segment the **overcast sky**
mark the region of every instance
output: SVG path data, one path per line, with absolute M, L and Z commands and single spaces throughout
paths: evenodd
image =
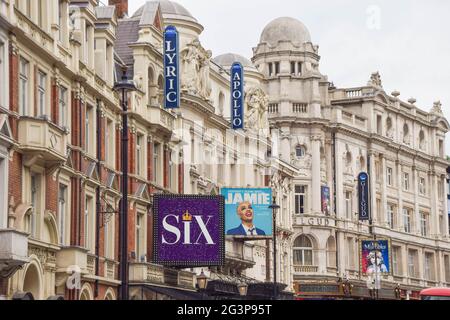
M 204 47 L 213 51 L 213 56 L 229 52 L 237 53 L 252 58 L 252 48 L 258 44 L 261 32 L 270 21 L 278 17 L 287 16 L 297 18 L 305 24 L 310 32 L 313 44 L 319 45 L 319 52 L 321 56 L 320 71 L 339 87 L 348 87 L 365 85 L 373 71 L 380 71 L 385 91 L 389 94 L 395 90 L 400 91 L 402 100 L 407 101 L 411 96 L 417 99 L 416 105 L 429 112 L 435 100 L 441 100 L 446 117 L 450 120 L 450 1 L 438 0 L 398 0 L 394 1 L 382 0 L 315 0 L 178 0 L 205 28 L 200 38 Z M 130 15 L 146 1 L 142 0 L 129 0 Z M 447 139 L 447 154 L 450 154 L 450 139 Z

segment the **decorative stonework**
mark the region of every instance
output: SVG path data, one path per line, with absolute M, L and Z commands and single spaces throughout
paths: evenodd
M 251 129 L 263 129 L 267 128 L 268 124 L 267 108 L 269 101 L 268 97 L 262 89 L 254 87 L 247 91 L 245 99 L 246 103 L 248 107 L 246 114 L 245 124 L 246 128 Z
M 368 86 L 373 86 L 381 88 L 383 87 L 382 84 L 380 73 L 378 71 L 373 73 L 372 72 L 370 79 L 368 83 Z
M 430 112 L 436 114 L 443 115 L 442 106 L 442 105 L 440 101 L 435 101 L 437 102 L 434 102 L 433 106 Z

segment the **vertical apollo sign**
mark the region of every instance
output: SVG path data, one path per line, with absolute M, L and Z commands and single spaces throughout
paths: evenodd
M 363 172 L 358 175 L 358 196 L 359 216 L 359 220 L 362 221 L 367 221 L 370 219 L 369 198 L 369 177 L 367 173 Z
M 244 79 L 243 68 L 241 64 L 236 62 L 232 65 L 231 70 L 231 110 L 232 128 L 235 130 L 244 128 L 244 111 L 243 107 L 244 85 Z
M 179 49 L 178 32 L 174 26 L 167 26 L 164 33 L 164 65 L 165 85 L 164 89 L 165 99 L 165 108 L 168 109 L 179 108 L 180 104 L 179 75 Z

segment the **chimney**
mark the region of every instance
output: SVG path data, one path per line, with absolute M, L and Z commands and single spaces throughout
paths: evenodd
M 109 5 L 111 6 L 115 6 L 116 8 L 116 12 L 119 19 L 121 19 L 127 16 L 128 14 L 128 0 L 109 0 Z

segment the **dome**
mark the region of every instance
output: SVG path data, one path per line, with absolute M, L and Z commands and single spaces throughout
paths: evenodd
M 306 42 L 311 42 L 311 39 L 309 31 L 303 23 L 296 19 L 288 17 L 282 17 L 274 20 L 267 25 L 261 34 L 260 43 L 266 42 L 271 46 L 277 46 L 278 41 L 290 41 L 294 44 L 298 46 Z
M 220 55 L 214 58 L 213 59 L 214 62 L 219 65 L 223 67 L 231 67 L 235 61 L 241 63 L 244 68 L 251 68 L 256 69 L 251 61 L 245 57 L 240 55 L 231 53 L 227 53 L 227 54 Z
M 193 22 L 198 23 L 198 22 L 192 15 L 188 10 L 181 5 L 173 1 L 165 0 L 160 0 L 158 1 L 149 1 L 138 9 L 132 16 L 134 18 L 143 16 L 148 12 L 146 11 L 152 10 L 154 6 L 158 3 L 160 4 L 161 12 L 163 18 L 167 19 L 171 19 L 184 20 Z

